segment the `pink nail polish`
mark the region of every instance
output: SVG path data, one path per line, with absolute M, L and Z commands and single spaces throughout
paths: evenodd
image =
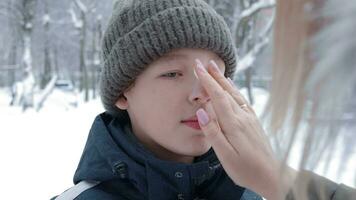
M 197 67 L 200 72 L 205 73 L 207 72 L 205 68 L 199 59 L 195 59 L 196 63 L 197 63 Z
M 234 84 L 234 83 L 230 78 L 230 77 L 227 78 L 228 80 L 231 85 L 232 86 L 236 88 L 238 87 Z
M 208 124 L 209 120 L 209 116 L 208 115 L 204 109 L 200 108 L 196 113 L 199 123 L 204 126 Z
M 210 62 L 212 65 L 215 71 L 221 74 L 222 74 L 222 73 L 218 66 L 214 60 L 210 60 Z
M 195 69 L 193 71 L 194 75 L 198 80 L 199 78 L 197 74 Z

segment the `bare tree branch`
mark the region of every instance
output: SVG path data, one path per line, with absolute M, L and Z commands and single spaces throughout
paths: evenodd
M 5 4 L 1 5 L 0 3 L 0 12 L 1 10 L 0 14 L 4 14 L 3 15 L 13 19 L 17 21 L 20 25 L 23 22 L 24 16 L 22 12 L 14 7 L 9 5 L 3 5 Z M 2 10 L 7 10 L 6 12 Z M 11 11 L 11 13 L 8 12 Z M 11 16 L 12 16 L 11 18 L 10 17 Z
M 268 44 L 269 40 L 267 37 L 265 38 L 254 46 L 251 51 L 246 54 L 238 63 L 237 67 L 236 72 L 242 71 L 252 66 L 256 59 L 256 55 L 260 53 L 263 48 L 264 47 Z
M 50 95 L 54 88 L 56 82 L 58 78 L 59 77 L 55 74 L 54 74 L 51 79 L 46 86 L 37 97 L 36 104 L 36 110 L 39 111 L 43 106 L 43 104 L 46 100 L 49 95 Z
M 81 0 L 74 0 L 75 4 L 80 10 L 82 12 L 86 13 L 88 11 L 87 7 L 83 4 Z
M 68 11 L 71 16 L 71 18 L 75 28 L 79 29 L 82 28 L 83 24 L 82 20 L 78 19 L 76 15 L 76 14 L 72 8 L 71 7 Z
M 260 10 L 270 8 L 275 6 L 275 0 L 261 0 L 254 3 L 247 9 L 243 10 L 243 11 L 240 16 L 240 20 L 245 19 L 243 18 L 249 17 L 260 11 Z
M 236 72 L 242 71 L 245 70 L 253 65 L 255 61 L 257 56 L 262 50 L 269 42 L 269 38 L 268 37 L 272 29 L 274 21 L 274 14 L 273 16 L 269 21 L 265 27 L 259 35 L 258 41 L 259 39 L 259 41 L 242 59 L 238 62 Z

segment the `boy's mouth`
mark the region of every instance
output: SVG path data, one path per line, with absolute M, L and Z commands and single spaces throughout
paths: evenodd
M 198 119 L 196 115 L 194 115 L 189 118 L 183 120 L 180 122 L 187 126 L 196 130 L 201 130 L 201 128 L 199 124 Z
M 183 124 L 196 130 L 201 130 L 201 128 L 198 121 L 196 120 L 190 120 L 186 121 L 182 121 Z

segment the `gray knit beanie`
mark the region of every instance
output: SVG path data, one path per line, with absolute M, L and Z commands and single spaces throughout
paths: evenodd
M 131 85 L 139 74 L 144 71 L 147 66 L 158 58 L 172 50 L 178 48 L 199 48 L 211 50 L 221 57 L 224 61 L 226 67 L 225 76 L 232 78 L 236 67 L 236 55 L 232 40 L 231 34 L 227 25 L 224 20 L 215 10 L 202 0 L 118 0 L 115 5 L 110 21 L 104 35 L 102 44 L 103 68 L 101 76 L 100 85 L 101 98 L 106 111 L 115 116 L 123 119 L 127 118 L 127 112 L 116 107 L 115 103 L 126 89 Z

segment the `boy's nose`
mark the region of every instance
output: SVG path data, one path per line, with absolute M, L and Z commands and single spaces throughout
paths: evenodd
M 205 104 L 206 102 L 210 101 L 210 98 L 207 93 L 203 86 L 202 86 L 198 80 L 197 79 L 194 83 L 192 91 L 189 97 L 190 102 L 195 103 L 201 104 Z

